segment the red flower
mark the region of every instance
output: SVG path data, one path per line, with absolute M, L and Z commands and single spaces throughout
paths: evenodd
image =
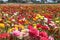
M 48 14 L 44 14 L 44 18 L 45 17 L 49 19 L 52 19 L 54 17 L 52 15 Z
M 50 28 L 47 26 L 42 26 L 41 28 L 44 30 L 48 30 Z
M 37 24 L 37 28 L 41 28 L 43 26 L 41 24 Z
M 37 28 L 40 28 L 44 30 L 48 30 L 49 27 L 48 26 L 44 26 L 40 24 L 37 24 Z
M 7 33 L 2 33 L 4 34 L 0 34 L 0 38 L 9 38 L 11 36 Z

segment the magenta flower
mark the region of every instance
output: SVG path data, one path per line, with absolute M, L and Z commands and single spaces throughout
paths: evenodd
M 48 38 L 48 34 L 44 31 L 40 32 L 39 33 L 40 37 L 44 37 Z
M 50 40 L 46 37 L 41 37 L 40 40 Z
M 30 36 L 34 36 L 35 37 L 39 36 L 39 31 L 31 26 L 30 24 L 28 27 Z

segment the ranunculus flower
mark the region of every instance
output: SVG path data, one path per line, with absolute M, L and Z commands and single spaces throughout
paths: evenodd
M 0 38 L 9 38 L 10 36 L 10 34 L 6 33 L 2 33 L 1 35 L 0 33 Z
M 48 37 L 48 36 L 47 32 L 43 31 L 42 31 L 40 32 L 39 33 L 40 37 Z
M 47 26 L 42 26 L 41 28 L 44 30 L 48 30 L 50 28 Z
M 50 40 L 46 37 L 41 37 L 40 40 Z
M 0 28 L 5 28 L 5 24 L 4 23 L 0 23 Z
M 52 19 L 54 17 L 52 15 L 48 14 L 44 14 L 44 18 L 45 17 L 49 19 Z
M 54 37 L 53 36 L 49 36 L 49 40 L 54 40 Z
M 53 27 L 56 28 L 57 28 L 57 26 L 53 21 L 49 21 L 48 24 Z
M 34 36 L 35 37 L 39 36 L 39 31 L 31 26 L 30 24 L 28 27 L 30 36 Z
M 12 32 L 12 35 L 16 36 L 20 36 L 20 31 L 16 30 Z
M 37 28 L 41 28 L 43 26 L 41 24 L 37 24 Z
M 48 26 L 40 25 L 42 24 L 37 24 L 37 28 L 40 28 L 44 30 L 48 30 L 50 28 Z
M 27 29 L 21 30 L 22 34 L 23 32 L 23 37 L 29 36 L 29 30 Z

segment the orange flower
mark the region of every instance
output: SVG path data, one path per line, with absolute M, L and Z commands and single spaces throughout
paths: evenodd
M 35 21 L 39 18 L 34 17 L 36 18 L 33 18 L 34 22 Z
M 25 20 L 25 24 L 28 24 L 30 22 L 27 20 Z

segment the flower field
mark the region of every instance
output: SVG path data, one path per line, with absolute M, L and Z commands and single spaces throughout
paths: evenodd
M 40 4 L 42 5 L 38 4 L 36 5 L 30 4 L 32 5 L 28 4 L 14 4 L 10 5 L 9 3 L 9 5 L 5 4 L 0 4 L 0 40 L 60 40 L 60 3 L 59 5 L 57 4 Z

